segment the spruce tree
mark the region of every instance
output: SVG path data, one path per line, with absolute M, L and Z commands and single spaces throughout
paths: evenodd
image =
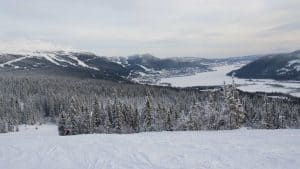
M 153 130 L 153 126 L 152 126 L 154 122 L 153 115 L 153 110 L 152 108 L 150 99 L 148 98 L 145 104 L 144 113 L 143 111 L 144 115 L 144 123 L 143 128 L 144 126 L 144 131 L 151 131 Z

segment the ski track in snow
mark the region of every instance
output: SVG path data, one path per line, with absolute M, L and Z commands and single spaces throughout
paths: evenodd
M 42 125 L 37 131 L 31 125 L 26 128 L 20 127 L 21 131 L 17 133 L 12 133 L 0 134 L 0 169 L 18 169 L 22 168 L 31 169 L 122 169 L 215 169 L 220 168 L 235 169 L 239 168 L 246 169 L 298 169 L 300 165 L 300 130 L 296 129 L 268 130 L 250 130 L 244 129 L 220 131 L 198 131 L 176 132 L 155 132 L 132 134 L 97 134 L 70 136 L 66 136 L 62 137 L 57 135 L 57 127 L 53 125 Z
M 22 57 L 15 59 L 11 60 L 7 62 L 0 64 L 0 67 L 4 67 L 6 65 L 11 65 L 11 67 L 13 63 L 20 61 L 29 57 L 27 56 L 23 57 Z
M 76 56 L 70 55 L 69 57 L 76 61 L 77 61 L 78 65 L 81 65 L 79 66 L 85 67 L 90 69 L 99 70 L 98 68 L 92 67 L 88 65 L 82 61 L 77 58 Z
M 0 67 L 4 67 L 5 65 L 9 65 L 13 66 L 13 63 L 15 63 L 28 58 L 44 58 L 54 64 L 60 66 L 60 64 L 56 61 L 57 59 L 54 55 L 50 54 L 38 53 L 30 53 L 32 54 L 27 54 L 23 57 L 22 57 L 15 59 L 9 61 L 4 63 L 0 64 Z
M 14 66 L 13 63 L 15 63 L 27 58 L 43 58 L 56 65 L 61 66 L 63 66 L 58 62 L 63 62 L 69 64 L 73 66 L 79 66 L 99 71 L 99 69 L 94 67 L 92 67 L 88 65 L 82 61 L 80 60 L 75 56 L 69 53 L 68 55 L 69 57 L 77 62 L 77 64 L 75 64 L 71 62 L 64 59 L 58 57 L 54 54 L 50 53 L 32 52 L 29 52 L 25 53 L 19 53 L 26 56 L 22 57 L 8 61 L 4 63 L 0 64 L 0 67 L 4 67 L 6 65 Z M 16 54 L 18 54 L 17 52 Z
M 38 54 L 37 58 L 38 57 L 42 57 L 56 65 L 60 66 L 60 65 L 55 59 L 57 58 L 52 54 L 40 54 L 42 53 Z

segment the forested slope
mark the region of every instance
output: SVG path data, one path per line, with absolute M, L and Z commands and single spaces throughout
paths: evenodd
M 264 56 L 244 66 L 237 70 L 235 70 L 229 73 L 229 75 L 233 75 L 233 73 L 236 77 L 243 78 L 250 78 L 265 79 L 290 80 L 300 80 L 300 51 L 297 51 L 289 53 L 273 54 Z
M 128 133 L 146 131 L 179 130 L 227 129 L 239 128 L 241 126 L 248 126 L 258 128 L 300 128 L 300 109 L 299 100 L 288 98 L 272 98 L 256 94 L 239 93 L 234 86 L 226 86 L 219 90 L 205 91 L 200 91 L 196 89 L 181 89 L 122 83 L 100 80 L 84 80 L 73 78 L 28 76 L 26 77 L 0 77 L 0 132 L 15 131 L 18 124 L 29 124 L 42 123 L 46 121 L 58 122 L 60 134 L 63 135 L 70 134 L 93 133 Z

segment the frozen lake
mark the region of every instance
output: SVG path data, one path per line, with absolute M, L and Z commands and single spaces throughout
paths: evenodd
M 224 81 L 227 85 L 232 83 L 232 79 L 230 76 L 226 76 L 226 74 L 233 70 L 240 68 L 243 65 L 222 65 L 224 66 L 213 67 L 214 71 L 200 73 L 190 76 L 175 77 L 169 78 L 165 78 L 161 79 L 159 83 L 169 83 L 173 86 L 178 87 L 205 86 L 209 86 L 224 85 Z M 238 88 L 244 91 L 255 92 L 277 92 L 289 94 L 295 96 L 300 97 L 300 81 L 280 81 L 268 79 L 244 79 L 234 78 L 235 83 L 240 85 Z

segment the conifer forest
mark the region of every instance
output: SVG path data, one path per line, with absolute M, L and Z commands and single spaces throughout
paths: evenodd
M 226 84 L 222 87 L 208 90 L 201 90 L 197 88 L 175 88 L 136 84 L 128 82 L 118 82 L 103 80 L 84 79 L 60 77 L 37 77 L 33 76 L 21 77 L 0 77 L 0 132 L 9 132 L 18 131 L 18 125 L 23 124 L 30 125 L 48 123 L 57 123 L 59 135 L 72 135 L 94 133 L 133 133 L 149 131 L 173 131 L 196 130 L 215 130 L 236 129 L 242 127 L 260 128 L 267 129 L 290 128 L 300 128 L 300 103 L 299 98 L 295 98 L 288 96 L 274 97 L 261 93 L 248 93 L 237 90 L 234 83 L 230 84 Z

